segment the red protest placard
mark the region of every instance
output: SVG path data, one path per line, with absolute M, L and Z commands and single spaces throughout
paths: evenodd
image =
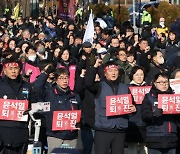
M 125 94 L 123 95 L 107 96 L 106 97 L 106 116 L 111 116 L 120 115 L 132 113 L 129 110 L 129 106 L 132 105 L 132 98 L 130 94 Z
M 60 130 L 72 130 L 79 129 L 75 127 L 76 123 L 80 122 L 81 114 L 81 110 L 73 110 L 71 111 L 54 111 L 53 114 L 53 118 L 52 129 L 53 131 Z
M 151 88 L 151 86 L 133 86 L 128 88 L 130 89 L 132 95 L 133 95 L 134 100 L 136 104 L 142 104 L 142 102 L 144 98 L 145 94 L 149 93 L 149 92 Z
M 163 110 L 163 114 L 180 114 L 180 94 L 159 94 L 158 97 L 158 108 L 164 109 Z
M 27 121 L 28 119 L 28 115 L 23 115 L 24 111 L 26 111 L 28 108 L 28 101 L 26 100 L 18 100 L 4 99 L 0 99 L 0 119 L 3 120 L 21 121 Z

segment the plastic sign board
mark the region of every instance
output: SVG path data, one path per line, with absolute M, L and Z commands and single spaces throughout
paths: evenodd
M 62 130 L 75 130 L 79 128 L 76 128 L 76 123 L 80 122 L 81 114 L 81 110 L 73 110 L 71 111 L 54 111 L 53 114 L 53 118 L 52 129 L 53 131 Z
M 132 105 L 132 98 L 131 94 L 125 94 L 123 95 L 118 95 L 110 96 L 106 96 L 106 116 L 110 116 L 121 115 L 132 113 L 129 110 L 130 105 Z
M 163 110 L 163 114 L 180 114 L 180 94 L 159 94 L 158 97 L 158 108 L 164 109 Z
M 26 111 L 28 108 L 28 101 L 26 100 L 20 100 L 4 99 L 0 99 L 0 119 L 3 120 L 21 121 L 27 121 L 28 119 L 28 115 L 23 115 L 24 111 Z
M 37 112 L 46 112 L 50 111 L 50 102 L 39 102 L 35 103 L 32 103 L 31 106 L 32 111 Z
M 150 89 L 151 91 L 151 86 L 133 86 L 128 88 L 130 89 L 130 90 L 136 104 L 142 104 L 142 102 L 144 98 L 145 94 L 149 93 Z

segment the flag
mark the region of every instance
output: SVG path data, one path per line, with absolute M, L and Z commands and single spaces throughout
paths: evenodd
M 20 10 L 19 6 L 19 2 L 15 7 L 13 11 L 13 15 L 16 20 L 17 20 L 19 13 L 19 8 Z
M 83 39 L 83 43 L 86 42 L 86 41 L 91 43 L 92 45 L 93 41 L 94 33 L 94 27 L 93 18 L 92 9 L 91 11 L 87 25 L 85 33 Z

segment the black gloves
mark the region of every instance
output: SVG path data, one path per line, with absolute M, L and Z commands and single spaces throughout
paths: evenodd
M 154 110 L 153 115 L 153 116 L 158 118 L 162 116 L 163 110 L 162 109 L 158 109 L 158 108 Z

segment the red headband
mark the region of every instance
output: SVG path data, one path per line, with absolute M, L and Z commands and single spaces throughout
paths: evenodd
M 18 63 L 16 62 L 13 62 L 9 63 L 4 64 L 3 68 L 4 66 L 4 69 L 8 67 L 20 67 Z
M 118 69 L 118 66 L 113 64 L 111 65 L 109 65 L 104 68 L 104 72 L 108 70 L 106 69 L 109 69 L 113 68 Z

